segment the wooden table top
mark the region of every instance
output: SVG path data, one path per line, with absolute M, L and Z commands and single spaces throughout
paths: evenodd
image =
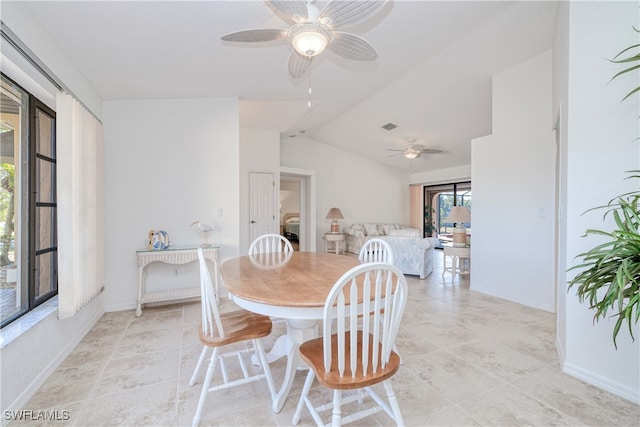
M 257 264 L 255 256 L 244 256 L 228 260 L 221 264 L 220 271 L 225 286 L 230 293 L 241 298 L 263 304 L 285 307 L 323 307 L 329 292 L 337 280 L 346 272 L 361 263 L 357 258 L 348 256 L 313 252 L 294 252 L 291 257 L 283 261 L 282 265 L 265 267 Z

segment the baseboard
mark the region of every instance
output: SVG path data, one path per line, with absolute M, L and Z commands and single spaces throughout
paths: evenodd
M 137 303 L 129 303 L 125 304 L 105 305 L 105 312 L 113 312 L 131 310 L 135 310 L 137 307 Z
M 541 310 L 552 313 L 555 313 L 555 306 L 551 305 L 542 304 L 536 301 L 533 301 L 498 292 L 495 292 L 495 290 L 476 286 L 471 286 L 470 290 L 475 291 L 506 300 L 527 306 L 533 308 Z
M 569 363 L 565 363 L 563 366 L 562 371 L 567 374 L 583 381 L 587 383 L 621 397 L 635 404 L 640 404 L 640 393 L 638 389 L 634 389 L 619 383 L 611 381 L 609 379 L 585 370 Z

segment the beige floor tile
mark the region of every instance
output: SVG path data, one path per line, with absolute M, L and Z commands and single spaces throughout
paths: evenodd
M 122 337 L 116 347 L 113 355 L 118 358 L 137 355 L 141 357 L 145 354 L 154 352 L 160 350 L 179 349 L 182 342 L 182 326 L 163 329 L 154 329 L 146 331 L 133 332 L 129 329 Z
M 85 400 L 94 386 L 105 366 L 107 362 L 95 362 L 59 368 L 50 376 L 25 406 L 25 408 L 35 410 L 56 407 L 80 401 Z
M 179 349 L 168 349 L 145 354 L 116 358 L 109 361 L 89 397 L 96 397 L 128 390 L 171 380 L 177 381 L 179 365 Z
M 143 332 L 147 332 L 153 330 L 166 329 L 174 327 L 182 324 L 183 316 L 183 309 L 176 309 L 175 306 L 171 306 L 173 309 L 169 311 L 162 311 L 160 307 L 153 310 L 143 310 L 142 316 L 133 320 L 129 325 L 126 332 L 128 333 Z
M 176 399 L 176 381 L 166 381 L 161 383 L 118 392 L 87 401 L 80 413 L 77 420 L 76 425 L 81 426 L 171 426 L 177 424 Z
M 416 392 L 426 385 L 428 385 L 448 401 L 452 403 L 456 403 L 469 398 L 483 393 L 487 390 L 505 383 L 493 376 L 488 374 L 449 351 L 440 351 L 420 356 L 410 356 L 403 358 L 402 370 L 395 376 L 400 375 L 400 382 L 403 387 L 405 382 L 413 383 L 412 392 Z
M 483 425 L 492 426 L 577 426 L 582 425 L 579 421 L 524 393 L 508 385 L 491 390 L 486 393 L 463 402 L 458 405 L 463 411 Z
M 529 375 L 514 383 L 515 387 L 524 390 L 532 396 L 564 413 L 576 418 L 585 425 L 594 426 L 624 426 L 631 425 L 636 426 L 640 425 L 640 410 L 639 406 L 563 373 L 557 366 L 549 366 L 542 369 L 534 375 Z
M 476 367 L 491 375 L 501 379 L 507 382 L 512 382 L 545 366 L 543 363 L 530 356 L 526 353 L 520 352 L 501 342 L 483 341 L 476 340 L 472 342 L 464 344 L 452 350 L 459 357 Z
M 480 426 L 481 424 L 465 413 L 455 405 L 447 406 L 431 414 L 422 414 L 416 411 L 415 414 L 403 415 L 406 426 L 427 427 L 439 427 L 443 426 L 464 427 Z
M 99 362 L 105 362 L 111 357 L 113 352 L 121 338 L 121 335 L 105 335 L 98 338 L 84 338 L 71 353 L 62 363 L 59 368 L 72 367 L 85 364 Z

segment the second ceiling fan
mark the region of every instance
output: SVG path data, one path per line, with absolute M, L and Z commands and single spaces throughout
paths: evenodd
M 298 1 L 292 0 L 264 0 L 278 16 L 291 25 L 288 29 L 251 29 L 234 32 L 220 37 L 225 42 L 258 42 L 279 41 L 288 42 L 293 48 L 288 60 L 288 69 L 290 77 L 297 79 L 305 73 L 311 64 L 313 58 L 327 49 L 346 59 L 361 61 L 374 61 L 378 56 L 372 45 L 359 36 L 338 30 L 362 23 L 380 11 L 388 1 L 372 0 L 350 1 L 331 0 L 321 11 L 315 4 L 315 0 Z
M 420 158 L 422 154 L 435 154 L 442 153 L 442 150 L 433 149 L 429 149 L 424 146 L 420 144 L 416 144 L 416 138 L 408 138 L 409 144 L 406 148 L 402 149 L 387 149 L 387 151 L 393 151 L 400 152 L 405 158 L 409 159 L 413 159 Z

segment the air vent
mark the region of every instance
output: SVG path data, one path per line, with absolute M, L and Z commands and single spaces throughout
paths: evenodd
M 382 128 L 388 131 L 390 131 L 398 127 L 396 125 L 392 123 L 388 123 L 384 125 L 383 124 Z

